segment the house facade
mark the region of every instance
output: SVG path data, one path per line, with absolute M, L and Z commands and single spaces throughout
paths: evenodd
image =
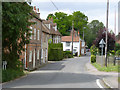
M 40 13 L 39 13 L 35 11 L 29 14 L 32 16 L 32 20 L 31 18 L 30 22 L 33 22 L 36 23 L 28 27 L 32 30 L 28 33 L 31 33 L 32 34 L 29 39 L 30 39 L 30 40 L 29 44 L 27 44 L 23 47 L 25 47 L 25 50 L 20 57 L 20 58 L 22 61 L 24 65 L 24 69 L 31 70 L 33 70 L 40 67 L 43 64 L 47 63 L 48 59 L 48 45 L 49 33 L 50 33 L 47 27 L 45 26 L 40 18 Z
M 50 32 L 48 28 L 42 23 L 42 32 L 41 37 L 42 35 L 41 44 L 41 63 L 44 64 L 48 62 L 48 41 Z
M 62 36 L 58 30 L 57 29 L 57 24 L 55 23 L 53 23 L 53 18 L 49 18 L 49 20 L 44 20 L 43 22 L 49 30 L 50 31 L 49 42 L 52 43 L 50 42 L 57 43 L 61 43 L 61 36 Z
M 81 55 L 85 55 L 85 44 L 84 40 L 81 40 L 79 36 L 75 30 L 73 32 L 73 54 L 77 53 L 77 56 Z M 63 43 L 63 51 L 72 51 L 72 31 L 70 36 L 62 36 L 61 43 Z

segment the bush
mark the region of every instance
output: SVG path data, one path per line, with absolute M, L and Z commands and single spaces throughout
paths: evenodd
M 6 69 L 8 70 L 2 70 L 2 82 L 6 82 L 17 78 L 24 75 L 24 72 L 20 70 L 19 71 L 11 69 Z
M 63 54 L 63 58 L 73 58 L 72 52 L 70 51 L 64 51 Z
M 95 47 L 97 46 L 93 45 L 93 47 L 92 45 L 90 49 L 91 55 L 95 55 L 96 57 L 97 53 L 99 53 L 99 49 Z
M 63 45 L 61 43 L 57 44 L 55 44 L 51 43 L 50 45 L 49 43 L 48 54 L 48 60 L 51 61 L 59 61 L 63 59 Z
M 96 61 L 96 56 L 95 55 L 91 55 L 91 63 L 95 63 Z
M 117 50 L 116 53 L 116 54 L 119 58 L 120 54 L 120 50 Z

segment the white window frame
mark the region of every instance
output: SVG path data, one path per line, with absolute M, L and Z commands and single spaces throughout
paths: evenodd
M 39 37 L 40 39 L 39 34 L 40 36 L 39 31 L 39 30 L 37 30 L 37 39 L 40 40 Z
M 37 52 L 37 59 L 39 59 L 39 49 Z
M 43 59 L 43 48 L 41 51 L 41 59 Z
M 66 42 L 66 43 L 66 47 L 70 47 L 70 46 L 70 42 Z M 67 45 L 68 43 L 69 43 L 69 45 Z
M 36 40 L 36 29 L 34 29 L 34 40 Z
M 32 34 L 32 29 L 34 28 L 30 26 L 31 31 L 29 32 Z M 32 35 L 30 37 L 30 39 L 32 39 Z
M 32 62 L 32 51 L 30 51 L 29 54 L 29 62 Z
M 46 49 L 46 58 L 47 56 L 47 47 Z

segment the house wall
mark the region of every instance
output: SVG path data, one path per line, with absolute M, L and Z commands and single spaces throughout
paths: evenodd
M 25 62 L 26 60 L 25 64 L 26 62 L 26 67 L 25 68 L 29 70 L 32 70 L 39 67 L 41 64 L 41 57 L 40 59 L 41 55 L 41 32 L 42 34 L 41 26 L 42 24 L 38 19 L 34 18 L 30 21 L 36 22 L 37 23 L 31 26 L 32 28 L 32 32 L 33 34 L 30 39 L 31 39 L 30 42 L 26 47 L 26 59 Z M 35 34 L 36 32 L 36 36 Z
M 73 49 L 76 49 L 76 52 L 78 52 L 78 57 L 80 54 L 80 42 L 73 42 Z M 63 43 L 63 51 L 66 51 L 68 48 L 71 52 L 72 50 L 72 42 L 70 42 L 70 46 L 66 46 L 66 42 L 60 42 Z
M 42 53 L 41 58 L 41 63 L 44 64 L 48 62 L 48 44 L 49 34 L 42 32 L 42 36 L 41 43 L 42 41 L 41 48 L 41 55 Z

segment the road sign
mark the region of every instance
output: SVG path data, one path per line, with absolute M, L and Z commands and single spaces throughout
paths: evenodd
M 99 44 L 102 45 L 102 44 L 106 44 L 103 39 L 102 39 Z

